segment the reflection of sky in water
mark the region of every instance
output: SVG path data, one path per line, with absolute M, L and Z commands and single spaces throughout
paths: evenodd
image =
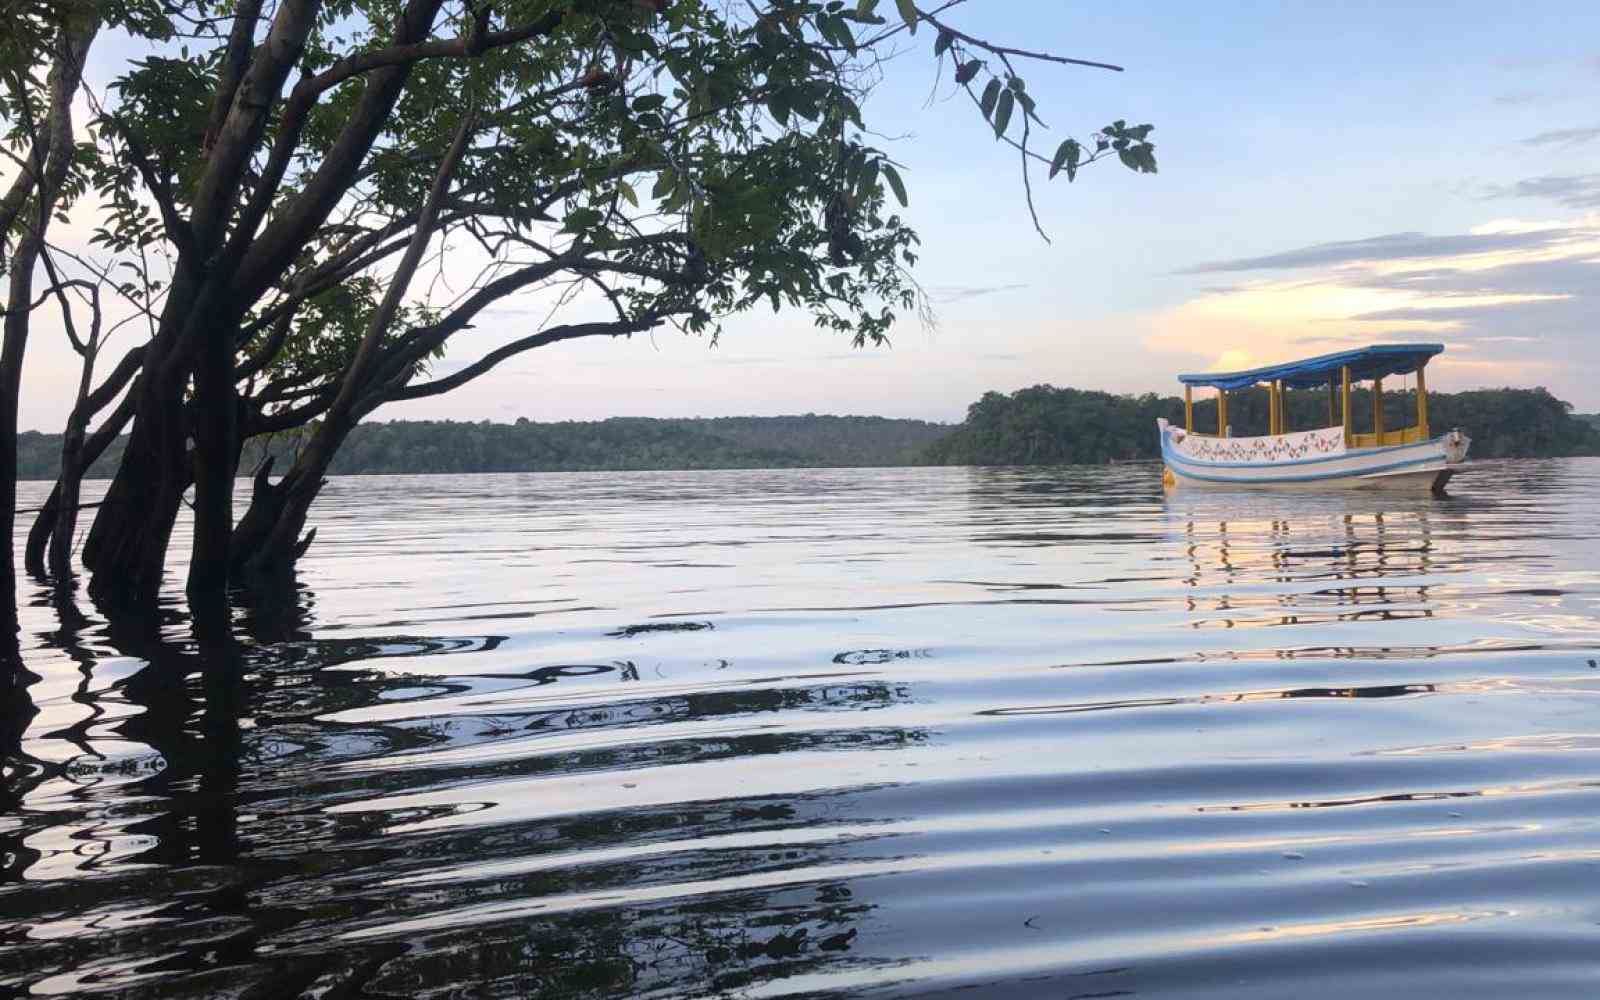
M 888 994 L 969 987 L 984 995 L 1231 995 L 1241 978 L 1276 996 L 1403 995 L 1519 983 L 1523 994 L 1559 993 L 1594 976 L 1592 878 L 1600 768 L 1597 530 L 1600 461 L 1475 465 L 1450 497 L 1160 492 L 1154 469 L 814 471 L 335 479 L 295 602 L 242 609 L 235 649 L 198 649 L 176 619 L 145 636 L 62 626 L 43 601 L 25 610 L 35 716 L 7 773 L 0 990 L 206 996 L 218 990 L 581 996 L 777 995 L 878 986 Z M 219 657 L 238 668 L 237 687 L 204 683 L 201 667 Z M 1485 958 L 1470 976 L 1458 964 L 1466 947 Z

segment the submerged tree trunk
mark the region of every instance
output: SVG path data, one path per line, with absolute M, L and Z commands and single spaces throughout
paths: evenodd
M 251 505 L 239 527 L 234 564 L 242 573 L 257 579 L 287 578 L 314 536 L 301 537 L 311 505 L 319 493 L 334 457 L 363 414 L 371 410 L 382 391 L 374 391 L 382 343 L 397 315 L 437 223 L 440 207 L 476 127 L 476 113 L 468 113 L 462 120 L 435 173 L 408 247 L 342 379 L 335 400 L 282 481 L 274 487 L 266 481 L 267 469 L 258 472 Z
M 208 331 L 195 373 L 193 470 L 195 486 L 194 531 L 187 591 L 192 607 L 204 604 L 210 613 L 225 596 L 228 579 L 230 538 L 232 531 L 233 486 L 239 452 L 237 402 L 234 380 L 233 324 L 224 324 L 221 328 Z
M 257 471 L 250 505 L 237 527 L 233 541 L 233 568 L 242 579 L 253 586 L 272 585 L 292 577 L 296 562 L 314 540 L 316 530 L 303 534 L 310 509 L 326 480 L 325 475 L 334 455 L 356 422 L 352 421 L 336 434 L 325 421 L 296 458 L 289 471 L 277 485 L 269 482 L 270 462 Z
M 17 629 L 16 583 L 13 554 L 16 499 L 18 410 L 22 371 L 30 329 L 35 268 L 45 245 L 45 234 L 59 200 L 75 154 L 71 105 L 81 82 L 84 60 L 99 28 L 98 16 L 92 13 L 81 16 L 67 14 L 56 43 L 57 47 L 48 78 L 48 107 L 46 119 L 32 146 L 32 157 L 7 200 L 9 212 L 13 194 L 20 194 L 18 218 L 25 219 L 25 228 L 11 261 L 0 361 L 0 517 L 7 542 L 0 571 L 5 629 L 13 636 Z
M 133 398 L 128 395 L 93 434 L 87 435 L 73 460 L 69 462 L 65 444 L 61 473 L 46 502 L 36 516 L 26 541 L 25 564 L 28 572 L 37 578 L 53 577 L 58 584 L 70 578 L 72 545 L 81 507 L 80 497 L 82 478 L 126 426 L 133 413 Z M 95 408 L 96 397 L 103 393 L 114 395 L 125 381 L 113 376 L 101 390 L 84 401 L 69 419 L 69 424 L 81 416 L 84 425 Z M 143 349 L 136 349 L 123 364 L 132 367 Z
M 167 549 L 183 495 L 189 486 L 190 474 L 182 379 L 165 376 L 159 364 L 148 364 L 134 388 L 135 421 L 121 462 L 94 520 L 83 549 L 83 563 L 91 571 L 90 592 L 95 599 L 115 609 L 142 610 L 153 606 L 160 587 Z

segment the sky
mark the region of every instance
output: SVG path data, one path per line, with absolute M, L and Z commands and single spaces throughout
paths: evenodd
M 928 291 L 937 319 L 931 327 L 905 316 L 887 347 L 854 349 L 841 336 L 813 329 L 803 315 L 760 310 L 727 320 L 718 344 L 666 330 L 631 339 L 564 343 L 520 356 L 458 393 L 380 408 L 375 419 L 593 420 L 613 416 L 693 416 L 849 413 L 957 421 L 981 394 L 1045 383 L 1113 392 L 1177 392 L 1176 372 L 1248 367 L 1379 341 L 1442 341 L 1448 351 L 1429 367 L 1430 389 L 1543 385 L 1584 412 L 1600 410 L 1600 3 L 1406 3 L 1066 4 L 1050 0 L 971 0 L 950 17 L 960 27 L 994 41 L 1126 66 L 1125 73 L 1037 64 L 1023 72 L 1050 130 L 1041 149 L 1119 118 L 1153 124 L 1160 174 L 1135 175 L 1111 161 L 1034 187 L 1048 244 L 1031 227 L 1014 153 L 994 142 L 971 105 L 936 85 L 930 31 L 918 32 L 866 108 L 882 144 L 906 166 L 910 219 L 924 241 L 916 277 Z M 59 430 L 76 380 L 76 358 L 42 323 L 25 373 L 20 426 Z M 438 369 L 446 372 L 538 327 L 549 304 L 533 297 L 504 303 L 455 341 Z

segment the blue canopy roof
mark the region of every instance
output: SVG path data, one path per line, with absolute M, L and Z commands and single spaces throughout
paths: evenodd
M 1444 351 L 1443 344 L 1414 343 L 1373 345 L 1283 364 L 1236 372 L 1181 374 L 1178 379 L 1185 385 L 1213 387 L 1228 390 L 1245 388 L 1261 383 L 1282 380 L 1287 387 L 1296 388 L 1316 387 L 1340 378 L 1340 373 L 1346 365 L 1350 368 L 1352 381 L 1362 381 L 1414 372 L 1430 358 Z

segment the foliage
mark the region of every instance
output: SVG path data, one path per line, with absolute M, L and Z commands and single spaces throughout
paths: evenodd
M 795 311 L 860 346 L 885 342 L 896 319 L 918 308 L 918 238 L 902 212 L 911 197 L 905 170 L 878 136 L 896 131 L 866 120 L 862 107 L 906 39 L 931 28 L 934 60 L 975 104 L 984 132 L 1020 152 L 1022 197 L 1034 209 L 1033 180 L 1113 157 L 1138 174 L 1156 171 L 1150 125 L 1113 124 L 1067 139 L 1050 158 L 1031 148 L 1045 129 L 1042 93 L 1018 72 L 1023 65 L 1116 66 L 989 42 L 954 21 L 959 3 L 924 8 L 912 0 L 830 0 L 501 0 L 71 0 L 64 6 L 22 0 L 26 30 L 9 48 L 12 96 L 0 115 L 43 110 L 28 95 L 71 27 L 49 11 L 73 9 L 121 34 L 101 92 L 54 68 L 50 117 L 64 135 L 83 134 L 60 205 L 88 195 L 103 208 L 90 255 L 73 255 L 70 278 L 114 291 L 149 334 L 93 385 L 89 351 L 53 497 L 29 536 L 26 563 L 36 574 L 42 545 L 70 554 L 51 575 L 69 577 L 78 478 L 127 429 L 113 481 L 80 550 L 94 596 L 105 605 L 145 610 L 155 604 L 178 510 L 193 508 L 188 591 L 214 621 L 233 580 L 280 578 L 311 542 L 307 513 L 355 428 L 378 406 L 455 390 L 522 353 L 573 338 L 630 336 L 666 326 L 715 339 L 726 317 L 759 307 Z M 255 480 L 242 518 L 233 503 L 239 463 L 286 434 L 299 446 Z M 494 316 L 497 337 L 475 361 L 440 374 L 429 363 Z M 19 379 L 26 332 L 7 331 L 6 380 Z M 66 111 L 80 96 L 93 117 L 74 131 Z M 14 455 L 0 453 L 0 475 L 15 481 Z M 702 440 L 679 450 L 717 453 L 718 445 Z
M 922 460 L 930 464 L 1001 465 L 1098 464 L 1113 461 L 1154 460 L 1160 456 L 1154 421 L 1162 417 L 1181 426 L 1185 417 L 1183 399 L 1172 396 L 1127 396 L 1042 385 L 1005 395 L 991 391 L 970 407 L 964 424 L 922 452 Z M 1429 394 L 1429 419 L 1433 430 L 1459 428 L 1473 438 L 1473 458 L 1540 457 L 1600 454 L 1600 428 L 1572 415 L 1570 406 L 1543 389 L 1502 389 Z M 1229 418 L 1236 436 L 1266 434 L 1268 425 L 1267 392 L 1263 389 L 1229 394 Z M 1286 409 L 1289 429 L 1329 426 L 1326 391 L 1286 392 Z M 1415 394 L 1407 392 L 1385 392 L 1385 427 L 1394 429 L 1414 424 Z M 1352 393 L 1352 412 L 1357 432 L 1371 430 L 1371 395 L 1365 388 Z M 1196 400 L 1196 429 L 1205 432 L 1216 429 L 1215 399 Z
M 990 392 L 969 409 L 967 420 L 959 426 L 880 417 L 814 415 L 667 419 L 615 418 L 595 422 L 369 421 L 356 428 L 330 468 L 332 474 L 389 474 L 745 468 L 870 467 L 922 464 L 993 465 L 1086 464 L 1157 459 L 1156 418 L 1183 421 L 1182 399 L 1155 395 L 1129 396 L 1037 385 L 1008 395 Z M 1459 427 L 1473 438 L 1473 458 L 1549 457 L 1600 454 L 1600 422 L 1592 415 L 1576 415 L 1544 389 L 1499 389 L 1430 394 L 1430 422 L 1436 430 Z M 60 452 L 60 435 L 30 431 L 19 435 L 19 474 L 24 480 L 53 478 Z M 1266 433 L 1265 392 L 1232 395 L 1229 411 L 1238 434 Z M 1289 426 L 1307 428 L 1326 424 L 1326 395 L 1315 392 L 1288 392 Z M 287 459 L 304 439 L 298 432 L 256 442 L 244 453 L 243 468 L 250 469 L 268 453 Z M 1386 393 L 1386 423 L 1391 428 L 1409 424 L 1415 401 L 1409 394 Z M 124 442 L 119 439 L 91 471 L 90 478 L 107 477 L 115 467 Z M 1358 431 L 1370 429 L 1370 395 L 1359 389 L 1353 395 Z M 1214 402 L 1203 399 L 1196 404 L 1197 426 L 1203 431 L 1215 424 Z
M 329 470 L 335 474 L 386 474 L 802 467 L 873 467 L 911 464 L 920 450 L 949 431 L 949 425 L 879 417 L 810 415 L 692 419 L 615 418 L 596 422 L 539 422 L 369 421 L 355 428 Z M 23 479 L 53 479 L 60 452 L 60 436 L 32 431 L 19 435 L 19 472 Z M 244 454 L 242 466 L 250 470 L 269 452 L 286 461 L 304 437 L 298 433 L 257 440 Z M 109 476 L 120 458 L 125 440 L 117 440 L 90 472 L 90 479 Z

